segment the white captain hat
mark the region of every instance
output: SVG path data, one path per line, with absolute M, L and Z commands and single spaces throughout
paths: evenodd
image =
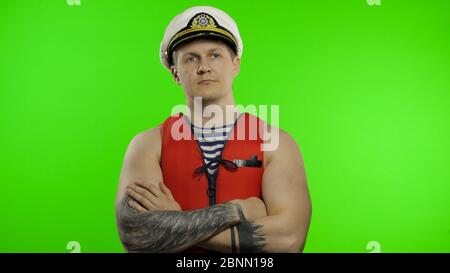
M 172 54 L 176 47 L 194 39 L 208 38 L 219 39 L 225 42 L 240 58 L 242 55 L 243 45 L 236 22 L 226 13 L 216 8 L 208 6 L 196 6 L 188 9 L 173 18 L 166 29 L 163 40 L 160 46 L 160 59 L 162 64 L 169 69 L 172 64 Z

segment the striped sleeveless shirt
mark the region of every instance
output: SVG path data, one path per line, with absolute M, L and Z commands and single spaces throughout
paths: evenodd
M 209 175 L 213 175 L 217 172 L 218 163 L 221 157 L 224 146 L 227 139 L 234 126 L 234 123 L 226 124 L 221 126 L 208 128 L 206 127 L 201 127 L 197 126 L 190 122 L 189 118 L 185 114 L 184 117 L 185 119 L 190 125 L 195 137 L 198 141 L 200 148 L 202 152 L 204 162 L 207 167 L 207 171 Z M 237 119 L 238 119 L 242 113 L 240 113 Z

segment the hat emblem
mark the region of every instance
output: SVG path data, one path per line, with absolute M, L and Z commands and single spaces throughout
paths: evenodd
M 216 25 L 213 18 L 210 16 L 204 13 L 202 13 L 193 18 L 191 26 L 193 28 L 212 27 L 216 27 Z

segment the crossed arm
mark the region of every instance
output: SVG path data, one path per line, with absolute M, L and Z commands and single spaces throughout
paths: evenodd
M 131 252 L 175 252 L 183 250 L 199 243 L 215 235 L 219 232 L 227 229 L 235 225 L 251 225 L 243 216 L 241 207 L 237 204 L 232 202 L 217 205 L 202 209 L 184 212 L 173 210 L 151 209 L 149 210 L 136 203 L 132 204 L 126 204 L 131 201 L 130 197 L 126 197 L 122 203 L 119 214 L 121 219 L 119 224 L 120 236 L 125 247 Z M 258 246 L 253 242 L 248 242 L 248 248 L 252 251 L 256 251 Z M 138 195 L 134 192 L 129 194 L 132 196 Z M 150 195 L 152 194 L 149 190 L 146 194 Z M 137 205 L 142 208 L 137 210 Z
M 223 252 L 299 252 L 303 249 L 309 224 L 311 206 L 301 156 L 295 143 L 287 134 L 280 134 L 280 148 L 268 156 L 263 178 L 262 189 L 264 202 L 258 198 L 240 199 L 192 211 L 182 211 L 168 188 L 163 184 L 159 160 L 160 143 L 159 130 L 152 129 L 135 137 L 129 147 L 122 170 L 116 209 L 119 235 L 124 246 L 129 252 L 178 252 L 193 246 Z

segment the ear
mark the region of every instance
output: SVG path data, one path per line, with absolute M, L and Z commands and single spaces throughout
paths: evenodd
M 181 82 L 178 75 L 178 72 L 174 65 L 173 64 L 170 68 L 171 73 L 176 83 L 179 85 L 181 84 Z
M 232 65 L 233 63 L 233 76 L 237 76 L 239 74 L 240 70 L 240 59 L 237 55 L 233 60 Z

